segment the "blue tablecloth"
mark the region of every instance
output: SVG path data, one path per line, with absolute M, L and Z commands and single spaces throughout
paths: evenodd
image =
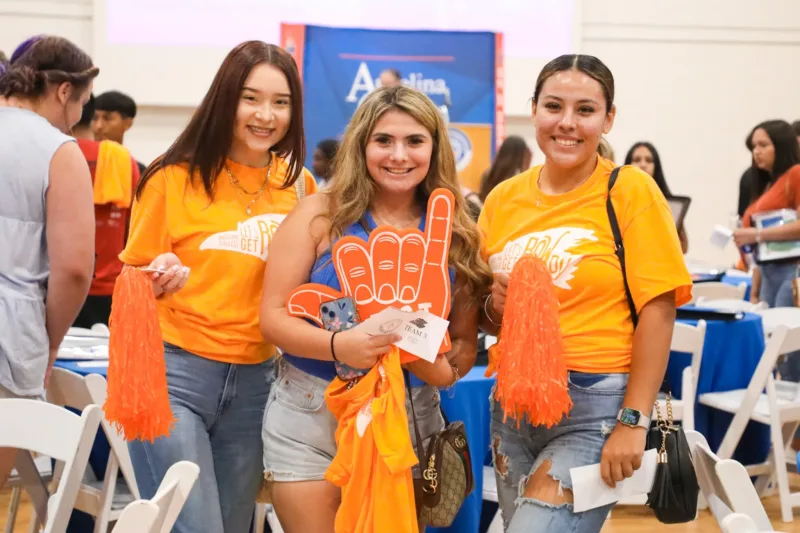
M 746 290 L 744 299 L 749 301 L 752 284 L 752 277 L 744 275 L 733 275 L 727 274 L 720 280 L 724 283 L 736 286 L 740 285 L 742 283 L 746 283 Z
M 761 316 L 748 313 L 742 319 L 734 321 L 708 321 L 699 377 L 697 394 L 743 389 L 747 387 L 764 350 L 765 344 Z M 769 427 L 752 421 L 748 426 L 733 457 L 744 464 L 757 464 L 766 458 L 770 446 Z M 717 451 L 732 419 L 732 415 L 697 404 L 695 411 L 695 429 L 705 436 L 711 449 Z M 691 355 L 672 351 L 667 372 L 674 396 L 680 399 L 682 390 L 681 376 L 684 368 L 691 363 Z M 696 325 L 696 320 L 679 320 L 683 323 Z
M 452 391 L 442 391 L 442 407 L 449 421 L 462 420 L 465 424 L 475 480 L 475 488 L 465 501 L 451 528 L 428 528 L 427 531 L 458 533 L 478 533 L 480 527 L 482 504 L 483 468 L 487 454 L 490 450 L 490 424 L 491 418 L 489 398 L 495 379 L 484 377 L 486 366 L 476 366 L 456 384 Z

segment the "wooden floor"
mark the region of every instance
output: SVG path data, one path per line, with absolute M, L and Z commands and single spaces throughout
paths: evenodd
M 670 525 L 664 525 L 660 523 L 652 516 L 652 512 L 646 507 L 627 506 L 618 508 L 613 511 L 611 517 L 603 529 L 601 533 L 650 533 L 701 532 L 706 533 L 720 531 L 715 521 L 708 511 L 702 512 L 699 520 L 688 524 Z M 790 524 L 781 523 L 779 504 L 776 496 L 764 500 L 765 507 L 776 530 L 787 533 L 800 533 L 800 511 L 796 510 L 796 517 L 794 522 Z M 31 506 L 27 497 L 23 495 L 23 502 L 17 517 L 15 533 L 28 532 L 31 516 Z M 0 494 L 0 529 L 5 525 L 10 497 L 10 491 L 4 489 Z

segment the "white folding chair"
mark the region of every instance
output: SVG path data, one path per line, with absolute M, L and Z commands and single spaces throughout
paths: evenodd
M 128 505 L 121 513 L 114 525 L 113 533 L 149 533 L 152 529 L 153 525 L 158 517 L 159 507 L 151 501 L 145 500 L 138 500 Z
M 772 531 L 772 526 L 765 510 L 744 466 L 732 459 L 721 459 L 711 451 L 704 437 L 695 431 L 692 436 L 692 455 L 698 483 L 711 511 L 718 523 L 722 526 L 726 518 L 734 513 L 743 514 L 753 522 L 756 531 Z
M 723 533 L 760 533 L 756 524 L 749 516 L 738 513 L 731 513 L 723 519 L 720 525 Z
M 672 399 L 673 420 L 682 422 L 683 430 L 694 430 L 694 410 L 696 402 L 696 394 L 703 353 L 707 325 L 704 320 L 699 320 L 696 326 L 675 322 L 670 348 L 671 351 L 691 354 L 691 364 L 684 369 L 682 375 L 682 396 L 680 400 Z M 666 398 L 659 398 L 657 400 L 662 416 L 666 417 Z M 657 413 L 655 407 L 651 416 L 655 419 Z
M 777 307 L 758 310 L 755 312 L 761 316 L 764 332 L 766 336 L 770 336 L 779 326 L 786 326 L 790 328 L 800 326 L 800 308 L 794 307 Z
M 20 506 L 22 490 L 25 486 L 25 480 L 20 473 L 18 468 L 14 468 L 4 487 L 12 490 L 9 504 L 4 533 L 13 533 L 16 521 L 16 516 Z M 52 461 L 50 457 L 42 456 L 38 456 L 32 459 L 33 468 L 38 476 L 36 483 L 33 487 L 28 488 L 29 492 L 36 492 L 38 487 L 38 491 L 45 500 L 46 498 L 46 486 L 52 481 L 53 475 Z M 18 460 L 22 460 L 30 467 L 31 454 L 20 454 Z M 35 530 L 38 525 L 34 519 L 31 524 L 31 531 Z
M 113 426 L 104 418 L 101 425 L 110 445 L 110 451 L 103 481 L 84 482 L 81 487 L 75 504 L 75 508 L 95 517 L 94 533 L 107 533 L 109 522 L 115 522 L 129 503 L 140 498 L 139 492 L 126 442 Z M 79 410 L 84 409 L 88 404 L 104 405 L 107 395 L 107 384 L 105 378 L 97 373 L 84 376 L 59 368 L 54 367 L 47 393 L 49 401 L 54 404 Z M 118 483 L 118 475 L 121 470 L 125 484 Z
M 496 475 L 493 467 L 484 465 L 482 500 L 498 503 L 498 497 L 496 479 Z M 503 533 L 502 511 L 498 508 L 487 530 L 487 533 Z
M 59 533 L 65 531 L 88 463 L 88 459 L 103 413 L 99 406 L 89 404 L 80 416 L 60 407 L 45 402 L 26 399 L 2 399 L 0 403 L 0 423 L 7 431 L 0 432 L 0 447 L 15 448 L 49 457 L 63 464 L 55 492 L 45 495 L 46 502 L 34 501 L 38 516 L 45 517 L 44 533 Z
M 800 422 L 800 390 L 797 383 L 777 381 L 773 375 L 779 356 L 800 350 L 800 327 L 790 328 L 780 325 L 768 340 L 765 350 L 747 388 L 723 392 L 706 393 L 699 397 L 699 403 L 735 415 L 716 454 L 722 459 L 731 458 L 750 420 L 767 425 L 770 429 L 771 451 L 764 464 L 748 466 L 747 471 L 751 476 L 760 476 L 755 488 L 762 495 L 773 479 L 777 479 L 783 522 L 793 521 L 792 507 L 800 505 L 800 493 L 790 493 L 787 466 L 787 450 Z
M 151 501 L 159 507 L 158 517 L 149 531 L 144 531 L 140 533 L 170 533 L 199 475 L 199 465 L 189 461 L 180 461 L 169 468 L 164 477 L 155 496 Z
M 733 285 L 721 282 L 705 282 L 694 284 L 692 289 L 693 299 L 693 303 L 702 298 L 706 300 L 733 299 L 744 300 L 747 289 L 747 285 L 743 282 L 738 285 Z
M 695 302 L 695 306 L 722 311 L 745 312 L 756 313 L 768 308 L 767 303 L 762 301 L 756 304 L 742 299 L 708 299 L 704 297 L 699 297 Z

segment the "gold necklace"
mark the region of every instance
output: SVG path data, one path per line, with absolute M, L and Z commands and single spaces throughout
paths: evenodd
M 268 184 L 271 172 L 271 164 L 268 168 L 264 181 L 259 189 L 252 193 L 245 189 L 234 175 L 228 166 L 224 165 L 229 178 L 230 182 L 242 202 L 245 203 L 245 210 L 248 216 L 252 214 L 251 209 L 252 205 L 261 197 Z M 242 196 L 242 192 L 253 197 L 249 202 Z

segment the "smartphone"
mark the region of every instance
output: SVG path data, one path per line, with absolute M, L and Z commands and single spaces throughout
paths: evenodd
M 361 322 L 359 318 L 355 303 L 352 298 L 348 297 L 338 299 L 321 304 L 320 309 L 320 315 L 324 328 L 329 331 L 336 332 L 345 331 L 354 327 Z M 347 381 L 362 377 L 368 373 L 370 369 L 357 369 L 335 360 L 336 372 L 340 379 Z

